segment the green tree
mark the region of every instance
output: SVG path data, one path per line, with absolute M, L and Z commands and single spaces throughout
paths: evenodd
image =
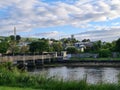
M 20 42 L 19 41 L 21 40 L 21 36 L 20 35 L 16 35 L 16 41 Z
M 10 37 L 11 41 L 15 41 L 15 39 L 18 43 L 20 41 L 21 37 L 20 35 L 15 35 L 17 36 L 11 35 Z
M 102 57 L 110 57 L 111 55 L 111 51 L 108 49 L 101 49 L 99 52 L 99 56 Z
M 29 48 L 30 52 L 35 53 L 33 52 L 41 53 L 45 51 L 49 51 L 49 46 L 48 42 L 44 41 L 34 41 L 36 42 L 31 42 L 33 43 L 29 44 Z
M 75 47 L 68 47 L 67 49 L 67 53 L 71 54 L 75 54 L 79 52 L 78 51 Z
M 90 39 L 83 39 L 82 42 L 90 42 Z
M 15 53 L 19 53 L 19 49 L 20 50 L 18 46 L 16 45 L 16 41 L 10 41 L 9 44 L 9 49 L 10 53 L 14 55 Z
M 104 42 L 104 44 L 102 46 L 103 49 L 110 49 L 112 47 L 112 43 L 106 42 Z
M 114 52 L 116 51 L 116 41 L 112 41 L 111 45 L 112 45 L 110 49 L 113 53 Z
M 10 38 L 11 41 L 15 40 L 15 36 L 13 35 L 11 35 Z
M 99 50 L 101 50 L 102 45 L 100 40 L 95 42 L 94 42 L 92 47 L 91 48 L 92 50 L 90 51 L 95 52 L 99 52 Z
M 20 49 L 20 53 L 24 54 L 28 52 L 29 52 L 29 47 L 27 46 L 22 46 Z
M 115 45 L 116 51 L 120 52 L 120 37 L 116 42 L 116 47 Z
M 52 45 L 54 51 L 59 52 L 63 50 L 63 47 L 61 43 L 59 42 L 54 42 Z
M 6 42 L 4 41 L 0 43 L 0 53 L 4 54 L 5 53 L 6 53 L 9 47 L 9 44 Z

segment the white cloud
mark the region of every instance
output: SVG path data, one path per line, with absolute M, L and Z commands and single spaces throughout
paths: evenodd
M 59 38 L 59 36 L 61 33 L 62 32 L 54 31 L 50 31 L 52 32 L 47 32 L 37 33 L 29 35 L 29 37 L 39 37 L 52 38 Z
M 0 31 L 2 32 L 3 30 L 6 31 L 12 30 L 14 26 L 16 26 L 18 31 L 22 32 L 26 30 L 27 31 L 29 31 L 35 28 L 48 27 L 52 26 L 69 25 L 82 28 L 89 27 L 89 22 L 96 22 L 107 21 L 118 18 L 120 17 L 120 0 L 82 0 L 78 0 L 76 1 L 72 4 L 61 2 L 53 3 L 49 4 L 41 1 L 39 0 L 0 0 L 0 9 L 8 10 L 7 11 L 8 16 L 1 16 L 0 21 Z
M 96 30 L 84 32 L 76 34 L 75 35 L 78 40 L 89 39 L 94 40 L 92 41 L 100 40 L 107 41 L 111 41 L 115 39 L 118 39 L 120 35 L 120 27 L 115 28 L 117 27 L 113 27 L 105 30 L 97 30 L 96 32 Z

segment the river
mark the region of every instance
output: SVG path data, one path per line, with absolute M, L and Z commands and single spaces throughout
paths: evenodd
M 109 83 L 118 83 L 119 80 L 118 75 L 120 75 L 120 68 L 104 67 L 69 67 L 64 66 L 60 67 L 55 67 L 45 68 L 33 69 L 28 72 L 34 74 L 39 74 L 46 75 L 46 77 L 54 77 L 58 79 L 69 80 L 82 80 L 86 78 L 86 81 L 91 84 L 102 83 L 100 82 Z

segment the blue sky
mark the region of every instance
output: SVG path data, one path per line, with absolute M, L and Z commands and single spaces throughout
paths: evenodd
M 52 38 L 59 39 L 65 37 L 69 37 L 73 34 L 78 40 L 86 39 L 90 39 L 94 41 L 97 40 L 110 41 L 118 39 L 120 35 L 120 0 L 0 0 L 0 35 L 3 36 L 8 36 L 12 34 L 13 34 L 13 30 L 15 26 L 17 29 L 17 34 L 19 34 L 24 37 L 28 37 L 43 38 L 41 37 L 48 38 Z

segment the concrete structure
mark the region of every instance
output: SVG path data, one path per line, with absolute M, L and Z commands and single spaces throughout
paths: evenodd
M 99 54 L 86 53 L 83 53 L 79 54 L 71 54 L 71 57 L 75 57 L 82 58 L 92 58 L 90 57 L 95 58 L 99 57 Z
M 63 58 L 67 56 L 67 51 L 61 51 L 61 55 Z

